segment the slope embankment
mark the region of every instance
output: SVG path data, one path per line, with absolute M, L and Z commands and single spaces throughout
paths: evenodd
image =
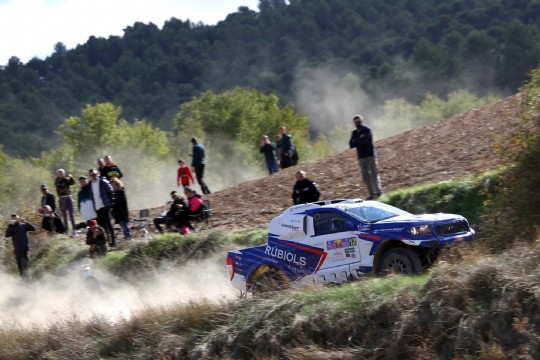
M 497 168 L 505 163 L 505 155 L 513 151 L 511 143 L 507 140 L 510 133 L 524 127 L 524 123 L 519 117 L 520 95 L 516 94 L 492 104 L 428 125 L 417 128 L 376 142 L 380 175 L 384 191 L 387 192 L 428 182 L 436 182 L 477 175 L 485 171 Z M 309 178 L 317 182 L 322 192 L 322 199 L 347 198 L 362 198 L 367 196 L 361 176 L 354 149 L 349 149 L 336 155 L 312 162 L 300 164 L 264 178 L 243 183 L 208 195 L 214 209 L 210 229 L 231 229 L 251 227 L 266 226 L 269 220 L 279 214 L 291 205 L 291 192 L 294 181 L 294 173 L 300 169 L 305 170 Z

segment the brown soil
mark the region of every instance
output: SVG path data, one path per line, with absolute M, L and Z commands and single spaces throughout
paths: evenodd
M 384 192 L 388 192 L 429 182 L 438 182 L 473 175 L 478 175 L 487 170 L 495 169 L 504 163 L 503 155 L 511 151 L 508 139 L 510 133 L 525 126 L 518 115 L 521 95 L 517 94 L 492 104 L 439 122 L 414 129 L 376 142 L 379 170 Z M 292 204 L 291 195 L 295 172 L 301 169 L 306 171 L 308 177 L 318 183 L 322 194 L 321 199 L 354 198 L 365 198 L 367 194 L 361 175 L 354 148 L 318 161 L 300 164 L 264 178 L 247 182 L 211 194 L 207 197 L 212 202 L 213 214 L 208 229 L 231 229 L 266 226 L 270 219 L 278 215 Z M 162 211 L 161 207 L 151 213 Z

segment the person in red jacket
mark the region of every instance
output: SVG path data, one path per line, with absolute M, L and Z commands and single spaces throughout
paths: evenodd
M 184 206 L 178 214 L 176 221 L 179 226 L 181 234 L 188 234 L 195 229 L 190 221 L 190 215 L 196 215 L 203 211 L 204 205 L 200 195 L 195 192 L 191 187 L 187 186 L 185 189 L 185 194 L 188 201 L 187 202 L 186 206 Z
M 184 160 L 178 160 L 178 163 L 179 167 L 177 171 L 177 185 L 179 186 L 181 185 L 185 188 L 195 183 L 194 180 L 192 173 L 189 167 L 184 165 L 185 164 Z

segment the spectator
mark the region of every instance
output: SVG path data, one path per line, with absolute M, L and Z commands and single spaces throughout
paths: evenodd
M 75 220 L 74 213 L 73 202 L 71 194 L 70 186 L 75 184 L 75 182 L 71 175 L 70 175 L 63 169 L 58 169 L 55 174 L 56 174 L 55 185 L 57 193 L 59 200 L 59 204 L 66 233 L 70 232 L 69 231 L 68 220 L 68 212 L 72 227 L 72 234 L 75 235 Z
M 104 165 L 102 169 L 100 169 L 100 174 L 105 177 L 109 182 L 113 176 L 120 179 L 120 178 L 124 177 L 119 167 L 115 164 L 114 163 L 111 156 L 107 154 L 104 158 Z
M 48 189 L 47 185 L 41 185 L 40 189 L 41 191 L 42 196 L 41 201 L 41 206 L 42 210 L 47 204 L 51 207 L 52 211 L 56 211 L 56 203 L 54 195 L 48 191 Z
M 203 201 L 200 195 L 195 192 L 192 188 L 186 187 L 184 192 L 188 200 L 187 206 L 182 207 L 180 211 L 177 216 L 177 220 L 180 230 L 181 234 L 186 234 L 190 232 L 190 230 L 195 230 L 193 226 L 190 221 L 190 216 L 200 214 L 203 209 Z
M 102 289 L 100 281 L 95 276 L 92 272 L 90 266 L 87 264 L 81 266 L 81 269 L 83 273 L 83 277 L 85 289 L 93 293 L 97 293 L 100 294 L 102 293 Z
M 292 165 L 291 160 L 291 155 L 292 143 L 290 135 L 287 132 L 285 126 L 280 126 L 279 130 L 281 137 L 280 147 L 281 153 L 280 165 L 282 169 L 288 168 Z
M 276 146 L 270 142 L 268 135 L 263 135 L 261 143 L 260 153 L 264 153 L 266 165 L 270 175 L 278 171 L 277 167 L 276 152 Z
M 42 194 L 41 205 L 38 211 L 42 216 L 42 229 L 43 229 L 49 232 L 55 231 L 59 233 L 65 233 L 65 228 L 61 220 L 56 213 L 56 204 L 54 195 L 48 191 L 48 187 L 45 185 L 41 185 L 40 189 Z
M 162 224 L 166 224 L 165 225 L 169 231 L 172 226 L 176 221 L 176 217 L 181 209 L 186 207 L 186 203 L 182 197 L 178 195 L 177 191 L 171 191 L 170 196 L 171 194 L 172 202 L 170 208 L 163 216 L 157 217 L 153 219 L 154 226 L 155 226 L 159 233 L 163 233 Z
M 106 232 L 104 228 L 100 226 L 96 220 L 89 220 L 88 223 L 88 229 L 86 235 L 86 244 L 90 246 L 89 251 L 90 258 L 96 256 L 100 257 L 105 255 L 107 250 L 106 245 Z
M 314 202 L 319 200 L 320 195 L 320 191 L 316 183 L 308 179 L 306 175 L 305 171 L 297 171 L 295 175 L 297 181 L 296 182 L 293 188 L 292 199 L 293 197 L 293 204 L 300 204 Z
M 49 233 L 54 231 L 58 233 L 65 233 L 65 229 L 61 220 L 58 216 L 52 209 L 49 205 L 45 205 L 40 211 L 42 215 L 42 229 L 48 231 Z
M 5 237 L 7 238 L 11 237 L 15 256 L 20 276 L 24 279 L 28 279 L 29 275 L 28 271 L 29 265 L 29 259 L 28 254 L 30 249 L 29 244 L 28 231 L 36 231 L 35 227 L 17 214 L 12 214 L 11 219 L 6 230 Z
M 115 201 L 112 210 L 112 214 L 117 224 L 121 226 L 126 241 L 127 240 L 131 240 L 131 235 L 129 227 L 129 214 L 126 194 L 121 180 L 115 177 L 111 178 L 111 183 L 114 193 Z
M 98 158 L 96 162 L 97 162 L 97 169 L 101 172 L 99 173 L 104 173 L 103 170 L 105 166 L 105 163 L 103 158 Z
M 87 178 L 87 177 L 83 176 L 79 177 L 80 190 L 78 193 L 78 208 L 79 212 L 83 218 L 87 221 L 97 219 L 97 213 L 96 213 L 92 197 L 92 195 Z
M 89 169 L 89 175 L 91 179 L 89 186 L 90 193 L 97 216 L 98 223 L 104 228 L 109 240 L 109 245 L 112 247 L 116 246 L 115 235 L 113 227 L 111 223 L 111 210 L 114 204 L 114 193 L 109 181 L 102 177 L 100 177 L 100 172 L 96 169 Z
M 373 144 L 372 133 L 370 129 L 362 124 L 363 120 L 362 115 L 354 115 L 353 120 L 357 129 L 352 131 L 351 137 L 349 143 L 350 148 L 356 147 L 358 159 L 362 174 L 363 180 L 367 187 L 369 195 L 368 200 L 371 200 L 380 197 L 382 193 L 379 176 L 378 176 L 376 156 L 375 150 Z
M 276 160 L 278 167 L 280 166 L 281 154 L 281 137 L 279 134 L 275 136 L 276 155 Z
M 185 189 L 185 187 L 195 183 L 192 173 L 189 167 L 185 166 L 185 162 L 181 159 L 182 160 L 178 160 L 177 179 L 177 184 L 178 186 L 182 185 Z
M 191 166 L 196 175 L 197 180 L 202 190 L 203 194 L 209 194 L 211 193 L 209 189 L 204 181 L 204 170 L 206 161 L 205 156 L 205 148 L 202 144 L 198 143 L 197 138 L 192 138 L 191 143 L 193 144 L 192 153 L 192 161 Z

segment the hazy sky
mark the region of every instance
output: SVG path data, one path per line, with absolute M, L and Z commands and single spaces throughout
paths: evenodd
M 6 65 L 10 57 L 15 56 L 25 63 L 34 56 L 43 59 L 52 53 L 57 42 L 63 42 L 70 50 L 78 44 L 84 44 L 91 35 L 106 38 L 111 35 L 123 35 L 123 29 L 137 22 L 148 23 L 152 22 L 161 29 L 165 21 L 173 17 L 181 20 L 200 21 L 206 24 L 215 24 L 237 10 L 242 5 L 258 12 L 258 0 L 91 0 L 0 0 L 0 65 Z

